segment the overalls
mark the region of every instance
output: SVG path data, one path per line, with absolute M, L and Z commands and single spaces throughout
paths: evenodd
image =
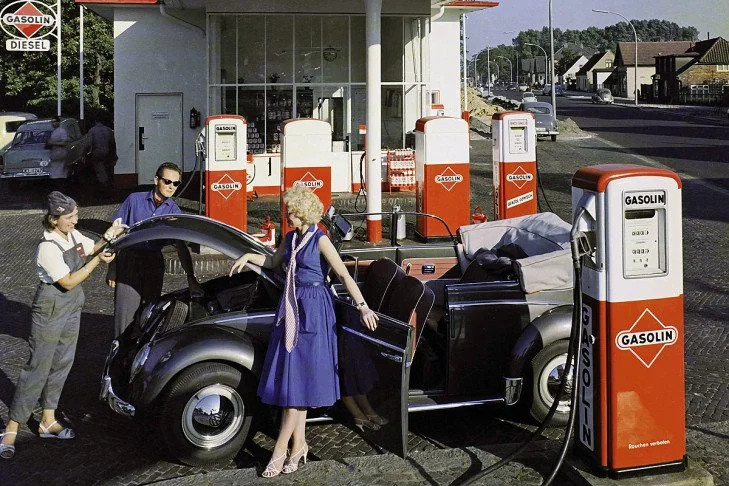
M 32 321 L 29 341 L 31 356 L 21 372 L 18 380 L 9 414 L 10 419 L 22 424 L 28 421 L 40 397 L 40 404 L 43 409 L 56 409 L 65 382 L 73 363 L 78 338 L 81 313 L 84 302 L 84 293 L 80 284 L 70 290 L 66 290 L 57 283 L 49 284 L 41 281 L 36 292 L 32 306 Z M 64 261 L 73 273 L 83 267 L 85 254 L 81 243 L 77 243 L 71 234 L 74 247 L 64 251 L 60 244 L 51 240 L 44 240 L 39 244 L 55 244 L 62 250 Z

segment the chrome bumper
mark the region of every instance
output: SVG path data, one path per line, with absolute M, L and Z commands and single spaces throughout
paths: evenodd
M 122 400 L 114 393 L 109 372 L 109 364 L 115 356 L 119 348 L 119 342 L 115 340 L 111 344 L 111 349 L 105 363 L 104 371 L 101 384 L 101 389 L 99 397 L 100 400 L 107 402 L 111 409 L 116 413 L 130 418 L 134 416 L 136 410 L 134 406 Z

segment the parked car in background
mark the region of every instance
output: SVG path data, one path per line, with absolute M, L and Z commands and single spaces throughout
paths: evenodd
M 593 104 L 614 104 L 614 99 L 612 95 L 610 90 L 606 88 L 602 88 L 597 90 L 597 92 L 593 94 L 591 100 Z
M 542 136 L 550 136 L 552 141 L 556 141 L 559 132 L 557 119 L 554 115 L 554 111 L 552 105 L 546 102 L 530 101 L 521 103 L 519 110 L 524 111 L 535 114 L 535 123 L 536 127 L 537 137 Z
M 9 147 L 19 126 L 23 124 L 25 121 L 37 119 L 36 115 L 30 113 L 20 112 L 0 112 L 0 159 Z
M 555 88 L 555 95 L 558 96 L 564 96 L 566 90 L 563 84 L 556 84 L 554 90 Z
M 520 84 L 519 83 L 518 89 L 519 91 L 524 92 L 528 90 L 528 85 L 524 83 Z
M 50 120 L 27 121 L 18 127 L 10 146 L 6 151 L 3 158 L 4 163 L 0 177 L 9 179 L 20 178 L 33 178 L 50 177 L 50 158 L 51 150 L 45 145 L 53 130 Z M 65 149 L 65 169 L 66 177 L 72 177 L 84 163 L 90 149 L 90 141 L 88 136 L 82 132 L 77 119 L 67 118 L 61 120 L 61 127 L 65 128 L 68 133 L 69 141 Z
M 552 85 L 548 83 L 544 85 L 542 89 L 542 95 L 551 95 Z
M 532 92 L 531 91 L 527 91 L 522 94 L 522 102 L 535 101 L 537 101 L 536 95 Z

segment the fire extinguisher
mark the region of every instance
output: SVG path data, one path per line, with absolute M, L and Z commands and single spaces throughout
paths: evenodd
M 201 120 L 201 113 L 193 107 L 190 111 L 189 122 L 189 127 L 192 129 L 196 128 L 200 126 Z
M 474 210 L 471 217 L 472 219 L 472 224 L 476 224 L 485 222 L 487 221 L 487 217 L 483 212 L 481 206 L 477 206 Z
M 268 215 L 265 220 L 261 225 L 261 229 L 263 230 L 263 233 L 259 233 L 255 235 L 258 239 L 267 245 L 271 247 L 275 247 L 275 230 L 276 226 L 272 223 Z

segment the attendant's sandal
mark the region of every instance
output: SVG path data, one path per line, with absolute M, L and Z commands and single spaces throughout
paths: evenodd
M 72 428 L 63 427 L 60 431 L 56 432 L 50 432 L 54 425 L 58 424 L 58 420 L 53 420 L 55 421 L 46 427 L 41 423 L 39 423 L 39 437 L 43 438 L 64 439 L 62 440 L 74 439 L 76 435 Z
M 307 461 L 308 449 L 308 445 L 305 443 L 303 447 L 297 452 L 289 457 L 286 461 L 282 470 L 282 474 L 289 474 L 294 472 L 298 470 L 300 460 L 303 458 L 304 465 Z
M 279 475 L 282 471 L 283 465 L 285 461 L 286 455 L 286 451 L 283 454 L 276 458 L 272 458 L 261 475 L 262 477 L 267 478 L 272 478 Z M 275 465 L 280 461 L 281 466 Z
M 15 452 L 15 444 L 4 444 L 0 442 L 0 458 L 5 459 L 13 459 Z M 0 439 L 7 435 L 16 435 L 17 437 L 17 432 L 5 432 L 0 435 Z

